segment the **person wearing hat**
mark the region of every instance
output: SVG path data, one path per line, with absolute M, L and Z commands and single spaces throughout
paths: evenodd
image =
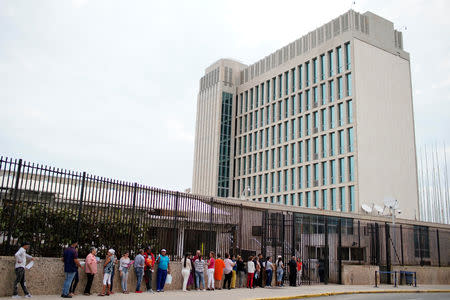
M 30 246 L 30 243 L 26 242 L 22 242 L 20 249 L 15 253 L 15 270 L 16 278 L 14 282 L 13 293 L 13 298 L 19 298 L 18 291 L 18 284 L 20 283 L 26 298 L 31 298 L 31 295 L 28 290 L 26 286 L 25 273 L 26 260 L 29 259 L 34 260 L 34 258 L 26 253 Z
M 166 249 L 162 249 L 156 261 L 158 263 L 157 276 L 157 292 L 163 292 L 167 274 L 170 274 L 170 262 L 169 258 L 166 254 Z
M 106 291 L 106 295 L 110 295 L 111 276 L 112 270 L 113 270 L 115 261 L 114 260 L 115 250 L 113 249 L 109 249 L 107 253 L 106 259 L 104 264 L 103 277 L 103 286 L 102 293 L 99 294 L 99 296 L 105 296 Z

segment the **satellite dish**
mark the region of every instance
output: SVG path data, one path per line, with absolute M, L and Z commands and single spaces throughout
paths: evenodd
M 386 197 L 384 200 L 384 205 L 390 209 L 397 209 L 398 207 L 398 201 L 393 197 Z
M 372 207 L 366 204 L 362 204 L 361 207 L 363 211 L 369 214 L 372 212 Z
M 378 214 L 382 214 L 384 209 L 382 207 L 378 205 L 374 205 L 375 212 L 376 210 Z

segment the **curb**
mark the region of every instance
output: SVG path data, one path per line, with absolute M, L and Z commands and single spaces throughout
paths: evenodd
M 313 294 L 304 294 L 292 296 L 272 297 L 256 298 L 251 299 L 253 300 L 281 300 L 298 299 L 309 298 L 329 296 L 341 295 L 362 294 L 370 294 L 393 293 L 450 293 L 450 289 L 434 289 L 432 290 L 379 290 L 357 291 L 329 292 Z

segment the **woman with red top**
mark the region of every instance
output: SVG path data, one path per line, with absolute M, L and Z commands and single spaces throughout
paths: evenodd
M 215 256 L 214 252 L 210 252 L 209 256 L 210 256 L 209 260 L 207 262 L 208 267 L 207 274 L 208 279 L 207 290 L 214 290 L 214 281 L 215 263 Z
M 221 290 L 221 281 L 223 276 L 225 265 L 224 261 L 222 259 L 220 254 L 218 254 L 215 263 L 214 278 L 217 282 L 218 280 L 218 290 Z

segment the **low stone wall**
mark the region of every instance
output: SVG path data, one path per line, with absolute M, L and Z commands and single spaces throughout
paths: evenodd
M 39 257 L 35 259 L 35 264 L 30 270 L 26 270 L 26 282 L 30 293 L 37 295 L 61 294 L 64 278 L 64 274 L 63 263 L 60 258 L 43 258 Z M 10 257 L 0 256 L 0 296 L 12 296 L 13 284 L 15 279 L 14 266 L 14 257 Z M 171 262 L 171 272 L 173 280 L 171 285 L 166 285 L 165 290 L 182 289 L 181 262 Z M 99 272 L 95 275 L 91 293 L 99 293 L 102 288 L 102 280 L 103 276 L 101 267 L 104 261 L 101 261 L 98 268 Z M 83 270 L 79 269 L 80 282 L 78 284 L 76 291 L 79 295 L 83 293 L 87 278 Z M 128 280 L 128 291 L 134 291 L 136 287 L 136 278 L 133 267 L 131 268 Z M 120 278 L 117 266 L 114 277 L 113 288 L 113 292 L 121 292 Z M 154 272 L 152 277 L 153 285 L 153 289 L 156 290 L 156 272 Z M 141 290 L 145 291 L 145 283 L 143 279 L 141 286 Z M 19 294 L 23 293 L 19 284 Z
M 450 267 L 442 267 L 420 266 L 393 266 L 393 271 L 403 271 L 416 272 L 417 280 L 417 285 L 424 284 L 450 284 Z
M 342 283 L 345 285 L 375 285 L 375 271 L 379 271 L 379 267 L 370 265 L 347 265 L 343 264 L 342 267 Z

